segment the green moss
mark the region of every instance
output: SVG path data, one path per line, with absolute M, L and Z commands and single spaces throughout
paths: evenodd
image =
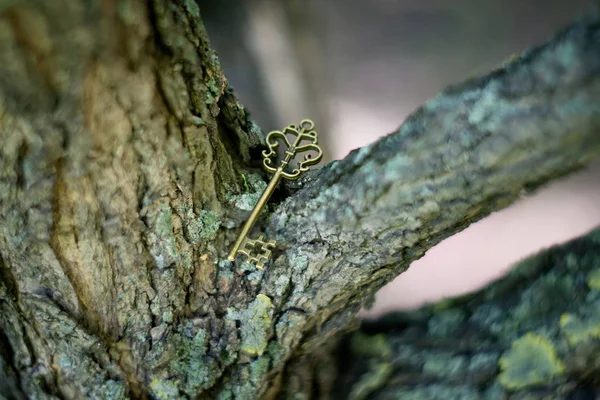
M 103 395 L 105 400 L 125 400 L 129 398 L 126 394 L 125 385 L 120 382 L 112 380 L 108 380 L 103 386 L 102 390 L 100 391 Z
M 492 400 L 507 399 L 508 397 L 504 388 L 500 384 L 500 383 L 496 381 L 489 386 L 488 386 L 483 395 L 480 399 L 483 400 Z
M 212 53 L 210 56 L 210 59 L 213 63 L 216 70 L 221 70 L 220 62 L 218 57 L 216 53 Z
M 148 240 L 150 247 L 150 251 L 155 261 L 157 268 L 164 269 L 179 259 L 179 255 L 177 249 L 173 229 L 173 223 L 171 210 L 168 204 L 162 204 L 157 212 L 149 214 L 147 218 L 149 223 L 149 231 Z
M 469 361 L 468 370 L 471 373 L 475 373 L 486 370 L 495 369 L 498 361 L 499 355 L 492 353 L 480 353 L 478 354 L 474 354 Z
M 244 174 L 241 174 L 241 177 L 243 182 L 244 188 L 246 191 L 250 191 L 250 187 L 248 185 L 247 180 Z
M 431 383 L 426 385 L 416 386 L 407 389 L 397 388 L 392 386 L 389 391 L 379 396 L 380 398 L 391 399 L 414 400 L 481 400 L 482 398 L 478 389 L 466 384 L 448 385 Z M 498 398 L 493 399 L 497 400 Z
M 437 302 L 432 305 L 432 311 L 436 312 L 443 311 L 449 309 L 454 306 L 454 298 L 445 298 Z
M 211 211 L 201 210 L 199 214 L 199 220 L 201 224 L 199 233 L 201 238 L 205 240 L 213 239 L 220 226 L 221 222 L 220 216 Z
M 156 231 L 159 235 L 164 236 L 168 236 L 173 234 L 173 224 L 171 210 L 167 204 L 163 204 L 156 218 Z
M 303 271 L 308 267 L 309 263 L 309 259 L 307 255 L 303 253 L 301 253 L 295 252 L 289 256 L 289 261 L 291 265 L 293 265 L 294 269 L 298 271 Z
M 480 328 L 485 329 L 496 335 L 502 336 L 507 329 L 506 323 L 506 319 L 504 310 L 496 304 L 485 303 L 477 307 L 470 318 L 470 322 L 478 325 Z
M 276 341 L 271 342 L 269 345 L 269 353 L 276 364 L 280 361 L 302 337 L 302 332 L 294 327 L 298 325 L 306 322 L 307 317 L 294 312 L 285 312 L 278 320 L 275 331 L 276 333 Z
M 596 268 L 590 272 L 587 279 L 587 283 L 590 288 L 596 290 L 600 291 L 600 268 Z
M 150 389 L 152 393 L 156 398 L 160 400 L 165 400 L 181 399 L 185 398 L 179 395 L 178 382 L 176 381 L 165 381 L 154 378 L 150 384 Z
M 352 337 L 351 346 L 352 352 L 358 355 L 370 356 L 371 357 L 386 358 L 391 355 L 392 352 L 390 347 L 384 334 L 371 335 L 367 335 L 357 331 Z
M 194 124 L 198 126 L 204 125 L 204 120 L 197 116 L 194 115 L 190 116 L 190 121 Z M 189 153 L 185 153 L 186 155 Z
M 213 75 L 206 83 L 206 89 L 208 89 L 204 94 L 205 99 L 204 100 L 206 104 L 210 105 L 214 103 L 221 97 L 221 90 L 220 92 L 218 85 L 217 87 L 217 82 L 214 76 Z
M 226 388 L 222 390 L 221 390 L 217 396 L 216 400 L 230 400 L 234 398 L 234 395 L 231 389 L 232 388 Z
M 207 86 L 211 93 L 216 96 L 219 96 L 220 94 L 219 88 L 217 86 L 215 78 L 213 77 L 208 81 Z
M 214 97 L 211 93 L 207 92 L 205 95 L 205 99 L 204 99 L 206 104 L 213 104 L 215 102 L 215 98 Z M 198 102 L 201 99 L 197 99 Z
M 247 281 L 253 284 L 257 284 L 260 283 L 264 274 L 264 270 L 255 270 L 247 275 Z M 243 263 L 246 264 L 248 263 Z
M 517 53 L 514 53 L 511 55 L 506 59 L 502 62 L 501 67 L 506 67 L 517 62 L 521 59 L 521 54 Z
M 552 314 L 556 319 L 560 314 L 568 305 L 574 295 L 575 285 L 572 277 L 550 272 L 540 278 L 522 293 L 518 304 L 511 313 L 513 318 L 519 325 L 525 329 L 532 329 L 531 327 L 538 324 L 538 321 L 543 320 Z
M 600 339 L 600 321 L 596 319 L 588 321 L 583 321 L 573 314 L 564 314 L 561 316 L 560 323 L 561 331 L 566 337 L 570 345 L 574 346 L 592 339 Z
M 561 375 L 564 371 L 564 366 L 561 361 L 557 356 L 556 351 L 552 344 L 546 339 L 533 333 L 527 333 L 526 335 L 516 340 L 509 351 L 500 358 L 499 362 L 499 366 L 502 371 L 499 376 L 499 381 L 501 385 L 510 390 L 516 390 L 532 386 L 542 385 Z
M 268 344 L 267 338 L 269 330 L 271 326 L 273 311 L 273 305 L 270 298 L 263 294 L 258 294 L 245 311 L 237 311 L 232 308 L 228 309 L 227 317 L 232 320 L 240 321 L 241 341 L 241 350 L 246 353 L 252 355 L 262 355 Z
M 245 261 L 241 263 L 240 268 L 239 266 L 240 271 L 247 272 L 251 272 L 256 271 L 256 267 L 254 263 L 251 263 L 246 260 Z
M 217 265 L 218 267 L 218 276 L 221 277 L 228 279 L 233 279 L 234 277 L 234 272 L 232 269 L 232 263 L 227 260 L 222 259 L 220 260 L 219 260 Z
M 393 366 L 389 363 L 384 362 L 373 365 L 368 373 L 362 375 L 360 381 L 355 383 L 351 392 L 348 398 L 355 400 L 361 400 L 368 399 L 372 393 L 385 385 L 393 371 Z
M 426 352 L 422 352 L 417 346 L 411 344 L 405 343 L 400 344 L 395 344 L 394 349 L 394 359 L 401 360 L 401 364 L 411 369 L 420 370 L 424 363 L 427 356 Z
M 234 385 L 231 381 L 227 382 L 217 397 L 218 400 L 233 399 L 251 399 L 256 398 L 260 387 L 261 387 L 270 367 L 271 360 L 269 356 L 261 356 L 254 361 L 243 366 L 240 371 L 238 380 Z
M 244 180 L 244 185 L 247 191 L 248 192 L 237 195 L 230 195 L 228 199 L 235 207 L 250 212 L 266 188 L 267 184 L 259 175 L 253 174 L 246 174 Z
M 266 353 L 267 352 L 273 361 L 274 364 L 277 364 L 283 360 L 288 353 L 289 349 L 288 347 L 285 347 L 278 343 L 273 341 L 271 341 L 268 345 L 267 349 Z
M 183 380 L 179 385 L 180 389 L 189 395 L 194 395 L 198 389 L 204 389 L 213 385 L 218 376 L 218 366 L 216 360 L 211 357 L 205 357 L 208 343 L 208 338 L 205 330 L 201 329 L 191 338 L 184 334 L 180 334 L 174 340 L 177 351 L 177 357 L 169 365 L 171 372 Z M 184 327 L 184 331 L 189 330 Z
M 290 281 L 290 277 L 287 275 L 279 275 L 275 283 L 275 290 L 278 296 L 282 296 L 288 288 L 289 286 Z
M 443 353 L 433 352 L 427 356 L 426 360 L 423 366 L 423 373 L 428 376 L 434 376 L 442 378 L 451 379 L 459 377 L 464 374 L 468 367 L 468 364 L 466 358 L 462 356 L 457 356 L 447 353 Z
M 438 337 L 451 337 L 465 320 L 466 318 L 465 313 L 461 310 L 457 308 L 450 308 L 436 313 L 430 320 L 428 324 L 428 331 L 431 336 Z
M 599 244 L 600 244 L 600 229 L 596 229 L 589 234 L 587 236 L 588 239 L 594 243 Z
M 118 15 L 123 22 L 127 25 L 131 24 L 135 21 L 134 12 L 131 0 L 120 0 L 117 4 L 117 11 Z
M 185 3 L 185 7 L 187 12 L 191 15 L 196 18 L 200 18 L 200 11 L 196 1 L 192 0 L 187 0 Z
M 257 386 L 260 382 L 266 375 L 269 369 L 270 363 L 270 357 L 265 356 L 259 358 L 250 364 L 250 377 L 252 382 Z
M 168 323 L 174 322 L 173 321 L 173 313 L 170 311 L 166 311 L 162 313 L 162 318 L 163 322 Z
M 188 239 L 194 244 L 198 244 L 201 240 L 208 241 L 213 240 L 221 224 L 221 219 L 218 214 L 209 210 L 201 210 L 196 218 L 191 214 L 186 227 L 186 232 Z

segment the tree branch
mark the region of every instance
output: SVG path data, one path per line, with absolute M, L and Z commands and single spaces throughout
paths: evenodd
M 442 240 L 494 211 L 507 206 L 540 185 L 583 167 L 600 153 L 600 25 L 597 20 L 578 22 L 542 47 L 529 51 L 487 76 L 471 80 L 446 90 L 414 112 L 397 131 L 373 144 L 354 151 L 343 160 L 334 162 L 307 178 L 302 189 L 280 205 L 269 221 L 269 232 L 280 242 L 279 257 L 271 268 L 266 287 L 276 287 L 275 281 L 282 276 L 291 277 L 290 290 L 282 308 L 300 308 L 319 319 L 322 324 L 338 310 L 352 303 L 357 309 L 367 296 L 407 268 L 409 264 Z
M 303 181 L 304 187 L 280 205 L 269 221 L 268 232 L 280 245 L 278 255 L 268 273 L 262 291 L 272 297 L 279 310 L 303 310 L 304 330 L 314 342 L 304 343 L 307 349 L 326 342 L 331 334 L 347 326 L 361 306 L 382 286 L 407 269 L 410 263 L 441 241 L 494 211 L 505 207 L 542 184 L 583 167 L 600 153 L 600 24 L 596 18 L 576 23 L 541 47 L 524 53 L 487 76 L 470 80 L 446 90 L 414 112 L 397 131 L 373 144 L 354 151 L 344 159 L 326 166 Z
M 433 400 L 450 398 L 465 399 L 495 398 L 528 399 L 592 399 L 598 394 L 600 341 L 598 302 L 600 298 L 600 228 L 584 236 L 527 258 L 514 267 L 508 275 L 476 293 L 445 301 L 411 312 L 392 313 L 377 321 L 365 323 L 361 330 L 348 335 L 336 353 L 339 371 L 334 398 L 357 400 L 397 398 Z M 330 368 L 329 373 L 335 376 L 335 368 Z

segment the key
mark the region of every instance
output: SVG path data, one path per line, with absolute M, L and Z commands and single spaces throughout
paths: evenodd
M 314 130 L 314 123 L 309 120 L 303 120 L 299 126 L 290 125 L 282 131 L 274 131 L 269 133 L 266 138 L 268 149 L 262 152 L 263 158 L 263 167 L 269 172 L 274 174 L 267 187 L 256 204 L 228 256 L 228 261 L 234 261 L 238 254 L 245 255 L 248 263 L 255 262 L 258 269 L 264 269 L 265 263 L 269 261 L 272 254 L 271 250 L 276 244 L 275 240 L 265 241 L 263 234 L 256 239 L 250 239 L 248 236 L 264 207 L 281 179 L 295 180 L 299 178 L 301 174 L 309 170 L 309 167 L 319 162 L 323 156 L 322 151 L 318 145 L 318 139 L 317 134 Z M 277 151 L 281 140 L 286 147 L 283 159 L 277 168 L 273 159 L 277 157 Z M 314 157 L 309 153 L 304 155 L 304 159 L 294 168 L 287 168 L 296 155 L 308 151 L 316 153 Z M 292 144 L 288 139 L 288 135 L 295 139 Z

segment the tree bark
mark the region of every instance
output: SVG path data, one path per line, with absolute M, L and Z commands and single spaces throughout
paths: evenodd
M 0 327 L 0 386 L 5 397 L 50 399 L 109 398 L 238 398 L 325 397 L 335 384 L 326 374 L 318 375 L 335 337 L 352 326 L 356 312 L 375 292 L 436 243 L 495 210 L 505 207 L 530 189 L 582 167 L 600 153 L 600 24 L 596 18 L 579 21 L 544 46 L 526 53 L 488 75 L 448 89 L 419 109 L 394 133 L 277 191 L 264 226 L 268 236 L 279 241 L 272 262 L 263 272 L 246 263 L 226 261 L 227 251 L 266 183 L 257 166 L 264 136 L 235 98 L 209 45 L 197 4 L 191 0 L 100 0 L 0 2 Z
M 411 312 L 393 313 L 378 321 L 365 323 L 361 330 L 348 335 L 337 350 L 337 366 L 331 362 L 329 373 L 336 378 L 336 399 L 398 399 L 421 400 L 456 399 L 557 399 L 597 399 L 600 391 L 600 228 L 583 237 L 539 253 L 517 264 L 507 276 L 472 294 L 449 300 Z

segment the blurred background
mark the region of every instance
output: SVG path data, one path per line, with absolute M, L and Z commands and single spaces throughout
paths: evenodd
M 314 120 L 328 161 L 341 158 L 355 148 L 363 146 L 396 129 L 411 112 L 449 85 L 492 70 L 513 55 L 547 40 L 551 35 L 591 9 L 592 0 L 454 0 L 226 0 L 199 0 L 203 19 L 226 74 L 242 103 L 266 132 L 309 118 Z M 509 207 L 488 217 L 436 246 L 406 272 L 379 292 L 373 309 L 363 311 L 364 318 L 375 317 L 392 310 L 418 307 L 425 303 L 471 291 L 502 275 L 517 261 L 541 249 L 583 234 L 600 224 L 600 162 L 586 170 L 549 186 Z

